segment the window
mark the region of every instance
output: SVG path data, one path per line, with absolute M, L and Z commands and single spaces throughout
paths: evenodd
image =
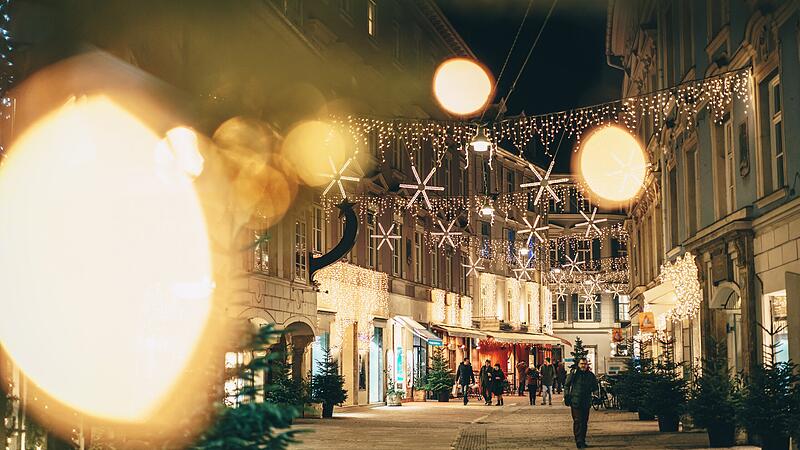
M 697 152 L 696 146 L 692 146 L 685 154 L 685 165 L 687 173 L 686 180 L 686 195 L 688 236 L 694 235 L 697 229 L 698 216 L 697 211 L 697 186 L 696 163 Z
M 668 174 L 669 202 L 668 206 L 669 210 L 669 223 L 671 242 L 671 247 L 677 246 L 679 242 L 678 225 L 678 205 L 677 182 L 677 169 L 674 167 L 669 170 Z M 647 223 L 649 224 L 649 219 Z
M 763 317 L 767 318 L 767 322 L 764 326 L 769 330 L 771 326 L 772 332 L 777 332 L 774 336 L 774 342 L 777 346 L 776 351 L 776 362 L 787 362 L 789 357 L 788 340 L 787 299 L 785 291 L 781 291 L 764 297 L 763 307 Z M 764 345 L 770 345 L 772 338 L 765 332 L 763 338 Z M 765 361 L 769 361 L 770 356 L 767 349 L 764 353 Z
M 691 376 L 692 362 L 693 357 L 692 352 L 692 329 L 690 320 L 684 320 L 681 324 L 681 339 L 682 357 L 681 361 L 683 362 L 684 376 Z
M 414 281 L 420 283 L 423 281 L 423 254 L 422 250 L 423 240 L 423 236 L 422 231 L 418 230 L 414 234 Z
M 515 174 L 513 170 L 508 169 L 506 172 L 506 191 L 509 193 L 513 193 L 515 190 Z
M 452 257 L 448 253 L 445 257 L 444 274 L 444 289 L 449 291 L 453 290 L 452 283 Z
M 560 264 L 560 260 L 559 260 L 557 244 L 554 242 L 548 244 L 549 245 L 550 267 L 558 267 Z
M 461 273 L 461 293 L 465 295 L 469 295 L 469 285 L 467 272 L 469 271 L 469 259 L 466 255 L 462 254 L 461 259 L 462 270 Z
M 685 75 L 693 65 L 693 32 L 692 21 L 691 0 L 684 0 L 681 5 L 681 21 L 680 25 L 681 29 L 681 45 L 682 67 L 682 75 Z
M 490 259 L 492 255 L 491 254 L 491 225 L 487 222 L 480 221 L 481 233 L 481 238 L 480 257 L 486 259 Z
M 587 240 L 578 240 L 576 243 L 576 261 L 582 261 L 586 262 L 587 267 L 591 260 L 591 241 Z
M 772 153 L 772 168 L 773 190 L 777 190 L 785 185 L 785 159 L 783 143 L 782 116 L 782 111 L 780 81 L 777 75 L 769 83 L 769 110 L 771 126 L 770 127 L 770 137 Z
M 488 159 L 483 159 L 481 166 L 481 181 L 484 194 L 488 194 L 491 192 L 490 187 L 490 169 Z
M 392 164 L 395 169 L 402 171 L 403 167 L 404 151 L 404 147 L 400 138 L 398 137 L 391 142 L 392 158 Z
M 256 233 L 255 240 L 256 238 L 256 244 L 254 247 L 254 251 L 253 270 L 255 271 L 267 273 L 269 272 L 269 237 L 263 235 L 268 232 L 265 230 Z
M 516 231 L 507 227 L 504 234 L 506 236 L 508 248 L 508 261 L 516 261 L 517 254 L 516 243 Z
M 394 231 L 395 235 L 400 236 L 400 240 L 395 240 L 396 244 L 393 243 L 394 247 L 392 258 L 392 272 L 393 276 L 402 278 L 403 274 L 403 261 L 402 257 L 403 253 L 403 248 L 402 217 L 395 215 L 394 218 Z
M 432 264 L 431 275 L 432 273 L 431 286 L 434 287 L 439 287 L 440 273 L 439 254 L 435 252 L 432 255 Z
M 593 314 L 595 306 L 596 298 L 591 297 L 580 296 L 578 303 L 578 321 L 594 321 L 594 316 Z
M 313 252 L 321 254 L 326 250 L 325 245 L 325 227 L 324 212 L 321 207 L 315 206 L 313 208 L 312 233 L 312 244 Z
M 366 260 L 368 268 L 375 269 L 377 264 L 377 238 L 371 237 L 376 234 L 376 219 L 374 211 L 367 211 L 367 231 L 366 235 L 367 243 L 367 251 Z
M 367 30 L 370 37 L 375 37 L 377 32 L 377 6 L 375 0 L 367 0 Z
M 558 321 L 559 301 L 559 299 L 556 299 L 556 301 L 551 302 L 551 316 L 553 321 Z
M 449 158 L 444 158 L 442 164 L 442 175 L 441 184 L 445 189 L 445 195 L 450 197 L 451 193 L 451 179 L 450 164 L 451 162 Z
M 396 62 L 401 62 L 401 33 L 400 26 L 398 22 L 393 22 L 392 26 L 393 32 L 393 56 Z
M 305 280 L 307 271 L 307 226 L 304 218 L 296 221 L 295 228 L 295 266 L 294 275 L 296 280 Z
M 729 0 L 708 0 L 707 10 L 708 12 L 709 40 L 713 39 L 725 25 L 729 23 L 729 17 L 730 13 L 729 8 Z
M 365 391 L 367 383 L 366 384 L 367 379 L 366 370 L 366 360 L 365 355 L 359 352 L 358 359 L 359 370 L 358 387 L 359 391 Z
M 734 150 L 733 129 L 732 120 L 729 119 L 724 122 L 724 141 L 725 163 L 725 184 L 726 190 L 725 194 L 726 206 L 726 215 L 732 213 L 735 209 L 735 174 L 736 166 Z
M 630 305 L 630 299 L 628 295 L 617 295 L 617 313 L 618 321 L 630 321 L 629 309 Z

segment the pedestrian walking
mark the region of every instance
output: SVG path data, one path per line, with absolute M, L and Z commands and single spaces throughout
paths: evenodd
M 502 370 L 499 363 L 497 363 L 492 373 L 493 381 L 492 385 L 494 394 L 497 398 L 497 402 L 494 406 L 503 406 L 503 399 L 504 383 L 506 380 L 506 376 Z
M 526 373 L 528 366 L 527 362 L 523 361 L 519 361 L 516 365 L 518 376 L 518 395 L 521 396 L 524 394 L 525 384 L 525 379 Z
M 552 406 L 552 388 L 555 377 L 555 367 L 551 364 L 549 356 L 540 368 L 540 377 L 542 388 L 542 405 L 548 404 Z
M 529 395 L 529 399 L 530 405 L 535 406 L 536 400 L 536 395 L 540 376 L 538 370 L 534 367 L 536 366 L 532 366 L 527 369 L 526 374 L 526 383 Z
M 475 383 L 475 379 L 471 364 L 469 358 L 464 358 L 463 362 L 459 364 L 457 371 L 457 378 L 462 390 L 463 396 L 463 402 L 465 406 L 468 404 L 468 399 L 469 389 L 471 385 Z
M 493 370 L 489 359 L 487 359 L 484 364 L 481 368 L 479 373 L 479 377 L 481 392 L 485 402 L 485 405 L 491 405 L 492 399 Z
M 596 376 L 589 370 L 587 358 L 580 358 L 578 361 L 578 369 L 571 371 L 565 382 L 565 389 L 564 400 L 566 405 L 570 407 L 573 420 L 573 432 L 577 448 L 587 448 L 586 439 L 592 394 L 598 387 Z
M 567 374 L 566 371 L 565 366 L 563 361 L 559 361 L 556 370 L 556 377 L 558 389 L 558 393 L 562 393 L 566 379 Z

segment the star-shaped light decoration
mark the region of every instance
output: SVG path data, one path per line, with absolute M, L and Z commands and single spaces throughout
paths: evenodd
M 563 286 L 559 284 L 555 293 L 556 295 L 556 301 L 563 300 L 561 299 L 566 300 L 568 294 Z
M 611 156 L 618 167 L 618 169 L 608 173 L 608 177 L 617 177 L 621 178 L 618 187 L 620 193 L 626 192 L 630 186 L 637 183 L 636 170 L 640 167 L 637 163 L 633 161 L 635 153 L 629 151 L 625 163 L 620 159 L 616 152 L 611 152 Z
M 484 267 L 480 266 L 482 258 L 478 257 L 477 261 L 473 261 L 472 257 L 469 255 L 469 264 L 462 264 L 462 266 L 469 269 L 466 274 L 467 277 L 474 273 L 477 277 L 479 274 L 478 270 L 484 270 Z
M 597 275 L 589 275 L 583 282 L 585 291 L 588 293 L 594 293 L 602 291 L 601 286 L 601 281 Z
M 553 159 L 546 173 L 542 176 L 531 163 L 527 163 L 530 169 L 539 181 L 535 182 L 519 184 L 521 188 L 535 187 L 539 187 L 539 189 L 533 203 L 538 205 L 543 193 L 546 189 L 556 203 L 560 201 L 556 192 L 552 188 L 553 185 L 565 183 L 569 181 L 569 178 L 561 178 L 553 180 L 550 179 L 552 170 L 553 170 L 555 163 L 555 159 Z
M 623 291 L 623 289 L 622 285 L 618 284 L 609 284 L 604 290 L 605 293 L 612 294 L 614 298 L 619 298 Z
M 517 280 L 522 281 L 523 276 L 529 281 L 533 281 L 530 273 L 536 270 L 530 266 L 534 256 L 532 252 L 530 252 L 530 256 L 525 260 L 523 260 L 523 255 L 517 254 L 516 259 L 519 267 L 511 270 L 516 274 Z
M 569 270 L 569 275 L 572 275 L 576 269 L 579 273 L 584 273 L 580 267 L 586 263 L 583 261 L 577 261 L 577 257 L 575 260 L 568 255 L 564 255 L 568 262 L 562 265 L 563 270 Z
M 545 231 L 549 229 L 549 225 L 541 226 L 537 226 L 542 216 L 537 214 L 537 215 L 532 225 L 528 220 L 527 217 L 522 218 L 527 227 L 528 228 L 519 230 L 519 234 L 528 234 L 527 246 L 530 246 L 532 238 L 535 236 L 540 243 L 544 243 L 545 239 L 539 232 L 541 231 Z
M 390 240 L 395 239 L 401 239 L 401 236 L 391 234 L 396 224 L 392 224 L 388 230 L 389 231 L 385 231 L 381 223 L 377 223 L 381 233 L 370 235 L 371 238 L 379 238 L 380 240 L 376 250 L 380 250 L 380 249 L 385 242 L 389 247 L 392 252 L 394 249 Z
M 586 221 L 575 225 L 577 229 L 577 227 L 581 227 L 586 226 L 586 230 L 585 237 L 588 237 L 593 228 L 599 235 L 601 230 L 597 226 L 598 223 L 606 222 L 608 220 L 606 218 L 600 219 L 594 219 L 597 212 L 597 207 L 594 207 L 591 216 L 587 216 L 583 211 L 579 211 Z
M 342 175 L 352 162 L 352 158 L 347 160 L 341 168 L 337 170 L 332 158 L 329 156 L 329 162 L 331 167 L 332 173 L 322 175 L 331 178 L 330 182 L 322 193 L 324 197 L 334 185 L 337 185 L 343 198 L 346 198 L 346 193 L 344 189 L 342 181 L 347 181 L 358 182 L 360 178 Z
M 564 271 L 563 271 L 559 268 L 553 268 L 549 273 L 550 278 L 552 283 L 557 285 L 560 289 L 564 280 Z
M 412 171 L 417 183 L 418 184 L 400 184 L 399 187 L 409 189 L 416 189 L 416 191 L 409 201 L 407 207 L 410 207 L 418 197 L 422 194 L 428 208 L 432 209 L 431 203 L 427 193 L 427 191 L 444 191 L 445 187 L 434 186 L 430 186 L 427 184 L 430 180 L 435 172 L 436 168 L 432 168 L 431 170 L 424 180 L 421 180 L 416 168 L 413 164 L 412 167 Z
M 584 299 L 584 304 L 587 306 L 592 306 L 596 303 L 596 299 L 594 295 L 590 293 L 585 293 L 580 296 Z
M 440 220 L 437 220 L 439 226 L 442 231 L 440 232 L 432 232 L 431 234 L 435 236 L 441 236 L 441 239 L 437 247 L 442 247 L 445 241 L 446 241 L 450 244 L 452 248 L 456 248 L 456 245 L 451 237 L 455 236 L 459 236 L 463 234 L 461 232 L 457 232 L 451 231 L 455 223 L 455 219 L 445 228 Z

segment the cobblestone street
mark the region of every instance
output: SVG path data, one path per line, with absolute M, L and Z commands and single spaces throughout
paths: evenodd
M 571 433 L 571 418 L 569 409 L 562 404 L 561 397 L 556 396 L 552 406 L 529 406 L 526 397 L 507 397 L 504 407 L 486 406 L 474 399 L 466 408 L 456 398 L 447 403 L 430 402 L 418 403 L 404 403 L 402 407 L 369 407 L 337 408 L 333 420 L 303 419 L 296 421 L 296 428 L 313 430 L 302 435 L 302 444 L 292 447 L 298 449 L 455 449 L 459 450 L 542 449 L 575 448 Z M 681 449 L 706 448 L 708 443 L 705 432 L 659 433 L 656 421 L 644 422 L 638 421 L 634 412 L 602 411 L 591 411 L 587 442 L 594 448 Z

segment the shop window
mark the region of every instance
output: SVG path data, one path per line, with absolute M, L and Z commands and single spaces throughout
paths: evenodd
M 307 227 L 305 219 L 303 218 L 295 223 L 295 258 L 294 277 L 295 279 L 304 281 L 306 279 L 307 271 Z
M 358 384 L 358 388 L 361 392 L 361 390 L 366 390 L 367 382 L 366 359 L 363 354 L 359 353 L 358 358 L 359 369 Z
M 776 344 L 775 362 L 787 362 L 789 357 L 788 349 L 787 298 L 785 292 L 781 292 L 776 295 L 769 295 L 765 297 L 764 306 L 764 312 L 763 316 L 767 319 L 764 325 L 766 329 L 774 333 L 774 337 L 770 337 L 765 331 L 763 339 L 765 345 Z M 769 362 L 770 354 L 767 348 L 764 353 L 765 362 Z

